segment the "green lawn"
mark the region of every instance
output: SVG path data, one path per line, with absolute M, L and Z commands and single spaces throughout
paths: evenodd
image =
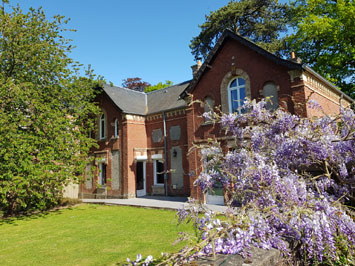
M 118 262 L 125 262 L 127 257 L 134 258 L 139 252 L 144 256 L 150 255 L 157 256 L 162 252 L 169 252 L 176 251 L 183 245 L 173 246 L 172 244 L 180 231 L 193 231 L 190 225 L 177 226 L 174 211 L 117 206 L 89 205 L 80 205 L 75 207 L 52 212 L 48 214 L 19 218 L 9 221 L 0 220 L 0 265 L 114 265 Z

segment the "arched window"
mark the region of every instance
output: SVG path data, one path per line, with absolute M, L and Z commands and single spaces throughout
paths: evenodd
M 246 96 L 246 92 L 245 79 L 241 78 L 242 77 L 238 77 L 233 79 L 232 79 L 228 86 L 228 94 L 229 108 L 229 112 L 232 113 L 236 112 L 241 113 L 241 106 L 244 104 L 244 100 Z
M 271 110 L 276 110 L 278 107 L 278 93 L 276 85 L 272 82 L 269 82 L 265 84 L 263 90 L 263 95 L 266 99 L 266 97 L 270 97 L 271 102 L 267 100 L 266 109 Z
M 106 137 L 106 119 L 105 114 L 103 114 L 100 116 L 99 125 L 99 138 L 101 139 L 105 139 Z
M 214 110 L 214 100 L 209 96 L 208 96 L 204 98 L 204 112 L 206 113 Z M 205 122 L 210 121 L 210 118 L 206 117 L 205 118 Z
M 114 122 L 114 137 L 117 138 L 118 138 L 119 134 L 119 125 L 117 117 Z

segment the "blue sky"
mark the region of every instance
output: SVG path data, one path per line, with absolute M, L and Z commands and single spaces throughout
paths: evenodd
M 51 17 L 55 14 L 59 14 L 71 19 L 67 28 L 75 28 L 78 32 L 68 34 L 76 47 L 73 52 L 71 57 L 85 65 L 90 64 L 96 73 L 105 77 L 107 81 L 111 81 L 116 85 L 121 85 L 123 79 L 130 77 L 139 77 L 152 84 L 167 80 L 172 80 L 175 84 L 192 78 L 190 66 L 195 63 L 189 47 L 190 40 L 199 33 L 198 25 L 205 21 L 205 15 L 227 4 L 229 0 L 181 0 L 177 1 L 161 0 L 115 0 L 24 0 L 9 0 L 13 3 L 19 3 L 24 11 L 31 6 L 36 8 L 42 6 L 47 16 Z

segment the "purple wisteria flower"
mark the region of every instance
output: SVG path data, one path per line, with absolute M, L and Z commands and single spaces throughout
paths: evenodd
M 216 184 L 223 186 L 228 210 L 226 217 L 221 219 L 195 202 L 190 207 L 179 210 L 177 214 L 179 221 L 193 222 L 199 242 L 197 247 L 180 251 L 179 256 L 173 256 L 175 263 L 186 263 L 199 256 L 210 255 L 214 253 L 229 254 L 239 254 L 245 257 L 251 256 L 252 247 L 267 249 L 276 248 L 296 263 L 311 264 L 323 263 L 340 265 L 344 261 L 350 265 L 354 264 L 355 246 L 355 223 L 346 206 L 353 199 L 355 179 L 355 115 L 352 109 L 342 109 L 338 117 L 323 117 L 313 120 L 292 115 L 279 109 L 271 112 L 265 109 L 265 101 L 258 102 L 246 100 L 243 106 L 244 114 L 207 115 L 219 119 L 213 123 L 220 123 L 229 138 L 234 138 L 235 146 L 224 154 L 219 142 L 209 143 L 201 152 L 203 167 L 195 183 L 204 192 L 212 191 Z M 148 265 L 153 259 L 137 257 L 136 262 L 128 261 L 133 265 Z M 313 108 L 319 109 L 318 103 L 310 101 L 309 105 Z
M 348 243 L 348 253 L 354 255 L 355 248 L 355 223 L 342 206 L 351 195 L 351 187 L 348 183 L 354 182 L 355 140 L 355 115 L 351 109 L 342 109 L 339 117 L 335 118 L 325 116 L 314 121 L 277 110 L 273 113 L 266 110 L 264 101 L 259 102 L 247 100 L 244 105 L 245 114 L 225 114 L 220 117 L 220 124 L 235 137 L 236 149 L 222 155 L 218 142 L 215 148 L 209 147 L 201 152 L 204 164 L 204 170 L 195 183 L 204 191 L 212 189 L 216 181 L 222 184 L 230 199 L 229 204 L 237 202 L 243 211 L 228 223 L 224 222 L 216 227 L 213 215 L 195 219 L 196 225 L 205 241 L 222 231 L 228 231 L 207 244 L 199 253 L 210 255 L 214 248 L 216 253 L 248 255 L 251 245 L 265 249 L 276 248 L 288 254 L 296 254 L 310 262 L 335 261 L 339 253 L 337 241 L 341 239 Z M 315 101 L 309 101 L 310 108 L 321 109 Z M 241 139 L 249 135 L 247 142 Z

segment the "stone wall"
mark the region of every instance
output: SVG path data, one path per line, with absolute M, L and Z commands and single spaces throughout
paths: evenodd
M 283 260 L 280 251 L 275 249 L 267 250 L 256 248 L 251 249 L 252 254 L 253 254 L 251 258 L 244 258 L 239 255 L 224 255 L 218 254 L 215 259 L 208 257 L 202 258 L 189 264 L 189 266 L 231 266 L 277 266 L 286 265 Z

